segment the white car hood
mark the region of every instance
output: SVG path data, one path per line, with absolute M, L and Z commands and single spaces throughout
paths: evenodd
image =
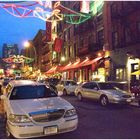
M 73 108 L 71 104 L 65 100 L 60 97 L 50 97 L 52 98 L 33 99 L 17 100 L 10 100 L 11 110 L 12 108 L 11 113 L 16 114 L 20 114 L 20 115 L 24 114 L 28 114 L 32 112 L 36 112 L 46 110 L 64 109 L 69 109 Z

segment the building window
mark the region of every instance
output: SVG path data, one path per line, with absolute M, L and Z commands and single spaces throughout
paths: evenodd
M 68 49 L 67 54 L 68 52 L 68 57 L 70 57 L 70 46 L 68 46 Z
M 99 30 L 101 31 L 98 31 L 98 42 L 101 48 L 103 46 L 104 42 L 104 35 L 103 30 Z
M 52 59 L 55 59 L 57 56 L 57 54 L 54 50 L 53 53 Z
M 74 57 L 76 57 L 77 51 L 77 47 L 75 42 L 74 44 Z
M 93 39 L 92 36 L 89 36 L 88 39 L 89 44 L 93 43 Z
M 114 2 L 111 6 L 111 13 L 114 15 L 117 11 L 117 6 Z
M 140 34 L 140 20 L 137 24 L 138 34 Z
M 66 47 L 64 47 L 63 51 L 63 55 L 66 56 L 67 50 L 66 52 Z
M 112 43 L 114 48 L 116 48 L 118 45 L 118 32 L 116 31 L 112 33 Z
M 129 28 L 125 28 L 125 39 L 126 43 L 130 43 L 131 41 L 131 36 L 130 29 Z
M 64 37 L 65 35 L 65 41 L 68 41 L 68 32 L 65 32 Z
M 84 47 L 87 47 L 88 45 L 88 37 L 85 37 L 84 40 Z
M 67 31 L 67 37 L 69 41 L 70 39 L 70 27 Z
M 120 68 L 116 69 L 116 80 L 125 80 L 126 72 L 125 74 L 125 69 L 123 68 Z
M 76 35 L 76 29 L 77 29 L 75 24 L 73 27 L 73 35 Z
M 103 14 L 99 14 L 101 15 L 97 16 L 97 25 L 99 26 L 103 24 Z
M 71 49 L 69 49 L 70 51 L 70 56 L 71 58 L 73 54 L 72 50 L 73 52 L 73 46 L 68 47 Z
M 72 28 L 69 28 L 69 38 L 70 40 L 73 35 Z
M 82 48 L 83 46 L 83 39 L 84 38 L 80 37 L 79 47 Z
M 78 35 L 78 29 L 79 31 L 78 27 L 79 26 L 74 24 L 73 33 L 74 37 L 77 33 Z

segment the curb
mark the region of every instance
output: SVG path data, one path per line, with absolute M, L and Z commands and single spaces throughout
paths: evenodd
M 134 106 L 139 107 L 139 106 L 138 102 L 134 101 L 135 102 L 130 103 L 130 105 Z

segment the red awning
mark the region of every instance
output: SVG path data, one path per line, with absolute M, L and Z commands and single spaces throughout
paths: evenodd
M 53 67 L 46 72 L 45 74 L 51 74 L 55 73 L 55 72 L 57 68 L 57 66 L 55 66 Z
M 84 66 L 82 67 L 87 66 L 93 64 L 100 60 L 102 57 L 99 57 L 92 60 L 89 60 L 81 66 Z
M 62 68 L 60 71 L 65 71 L 73 69 L 79 68 L 93 64 L 101 59 L 103 57 L 99 57 L 97 58 L 96 58 L 92 60 L 85 59 L 84 61 L 80 62 L 76 62 L 72 64 L 70 63 Z
M 72 64 L 70 63 L 68 64 L 59 70 L 61 71 L 65 71 L 69 69 L 70 69 L 70 68 Z

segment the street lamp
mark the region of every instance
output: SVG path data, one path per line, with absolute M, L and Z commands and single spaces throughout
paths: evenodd
M 24 47 L 27 48 L 32 47 L 34 51 L 35 64 L 36 66 L 37 60 L 37 54 L 36 50 L 34 46 L 31 42 L 27 41 L 24 42 Z

